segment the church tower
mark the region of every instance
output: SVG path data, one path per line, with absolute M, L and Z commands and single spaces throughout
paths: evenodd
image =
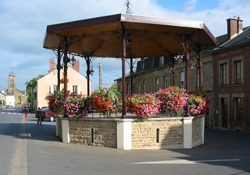
M 16 88 L 16 78 L 15 74 L 11 71 L 9 75 L 8 76 L 8 91 L 14 95 Z

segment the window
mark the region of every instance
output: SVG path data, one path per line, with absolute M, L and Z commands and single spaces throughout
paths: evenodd
M 54 85 L 53 87 L 55 92 L 57 89 L 57 85 Z
M 243 117 L 243 104 L 242 106 L 243 102 L 243 98 L 234 98 L 234 117 L 236 121 L 242 121 Z
M 156 93 L 159 89 L 159 79 L 157 77 L 155 80 L 155 91 Z
M 147 88 L 146 81 L 144 81 L 144 91 L 145 93 L 147 89 L 145 88 Z
M 164 56 L 161 56 L 160 59 L 160 66 L 163 66 L 164 64 Z
M 130 83 L 127 82 L 127 94 L 130 95 L 131 93 L 130 92 L 131 88 L 130 87 Z
M 183 75 L 185 75 L 183 71 L 181 72 L 180 73 L 180 87 L 183 88 L 185 87 L 185 76 Z
M 164 77 L 164 88 L 165 90 L 168 86 L 168 81 L 167 77 Z
M 55 93 L 53 92 L 57 90 L 57 85 L 51 85 L 49 88 L 49 93 Z
M 241 60 L 239 61 L 235 61 L 234 64 L 234 84 L 242 84 L 243 82 L 243 75 L 242 66 L 242 62 Z
M 74 92 L 78 92 L 78 88 L 77 85 L 73 85 L 72 88 L 73 93 Z
M 222 63 L 224 64 L 220 64 L 220 85 L 227 85 L 228 83 L 228 64 L 226 63 Z
M 197 81 L 197 85 L 198 89 L 201 88 L 203 87 L 199 87 L 200 85 L 200 79 L 201 81 L 201 86 L 203 86 L 204 79 L 203 78 L 203 69 L 200 69 L 198 75 L 197 79 L 198 77 Z
M 141 82 L 139 82 L 138 89 L 138 93 L 141 93 Z
M 145 59 L 141 60 L 141 63 L 142 71 L 144 71 L 145 65 L 145 61 L 143 60 Z

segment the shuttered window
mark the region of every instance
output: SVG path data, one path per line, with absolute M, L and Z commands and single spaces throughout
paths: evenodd
M 159 89 L 159 79 L 157 77 L 155 80 L 155 91 L 156 93 Z
M 242 66 L 242 62 L 241 60 L 239 61 L 235 61 L 234 64 L 234 84 L 242 84 L 243 82 L 243 75 Z
M 146 92 L 147 88 L 147 84 L 145 80 L 144 82 L 144 92 Z
M 228 83 L 228 64 L 226 63 L 222 63 L 224 64 L 220 64 L 220 85 L 227 85 Z

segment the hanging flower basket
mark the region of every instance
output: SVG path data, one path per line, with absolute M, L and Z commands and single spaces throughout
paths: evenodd
M 183 112 L 183 107 L 186 106 L 188 98 L 188 94 L 185 89 L 177 87 L 178 86 L 169 86 L 168 88 L 159 90 L 155 93 L 157 98 L 160 100 L 160 108 L 161 112 L 167 113 L 173 115 L 173 114 L 178 115 Z
M 189 112 L 192 116 L 193 115 L 201 114 L 204 109 L 206 106 L 206 100 L 204 100 L 201 96 L 197 96 L 197 95 L 192 94 L 189 96 L 188 103 Z
M 121 95 L 119 91 L 116 90 L 118 89 L 108 88 L 104 88 L 100 87 L 98 90 L 94 91 L 91 95 L 91 103 L 96 111 L 103 113 L 104 116 L 107 117 L 111 117 L 111 113 L 116 113 L 121 111 Z
M 64 78 L 63 78 L 59 81 L 62 83 L 64 83 Z M 66 79 L 67 84 L 69 80 L 70 79 Z
M 191 115 L 203 114 L 206 113 L 207 110 L 209 106 L 210 102 L 210 95 L 203 91 L 193 91 L 195 92 L 190 92 L 189 98 L 188 101 L 189 111 Z
M 90 98 L 85 95 L 79 94 L 77 94 L 74 92 L 70 94 L 70 95 L 67 99 L 64 104 L 64 109 L 66 113 L 67 116 L 72 117 L 80 118 L 81 117 L 88 116 L 88 114 L 90 110 L 91 103 L 90 102 Z
M 134 95 L 129 97 L 126 103 L 127 109 L 130 112 L 138 117 L 142 118 L 146 118 L 154 116 L 158 113 L 159 113 L 160 101 L 153 95 L 155 94 L 136 94 Z
M 54 91 L 54 93 L 53 94 L 49 94 L 47 97 L 48 103 L 48 105 L 51 111 L 52 111 L 56 114 L 58 115 L 62 115 L 63 113 L 64 97 L 64 92 L 62 91 Z

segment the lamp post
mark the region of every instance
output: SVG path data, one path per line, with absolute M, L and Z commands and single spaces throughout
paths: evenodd
M 128 39 L 126 41 L 126 48 L 128 52 L 129 50 L 130 54 L 130 94 L 128 95 L 132 95 L 133 93 L 133 74 L 134 76 L 133 67 L 133 60 L 132 56 L 131 52 L 132 54 L 131 48 L 132 50 L 132 42 L 130 38 L 130 35 L 128 35 Z
M 71 59 L 68 59 L 68 62 L 72 61 L 71 62 L 71 63 L 74 68 L 74 65 L 76 61 L 75 57 L 74 59 L 74 54 Z
M 57 79 L 58 77 L 57 82 L 57 89 L 59 92 L 60 88 L 60 70 L 62 69 L 61 62 L 61 56 L 60 49 L 62 48 L 59 47 L 57 51 Z
M 171 56 L 171 60 L 169 64 L 169 73 L 173 74 L 172 75 L 172 86 L 175 86 L 175 75 L 176 77 L 175 72 L 175 56 Z
M 90 56 L 86 57 L 85 56 L 85 60 L 87 65 L 87 72 L 86 70 L 87 78 L 87 96 L 90 96 L 90 87 L 89 83 L 90 79 L 89 75 L 91 75 L 91 77 L 94 73 L 93 67 L 92 65 L 90 70 L 90 63 L 91 61 L 89 57 Z
M 69 38 L 65 37 L 64 40 L 64 55 L 63 60 L 64 66 L 63 64 L 64 74 L 64 78 L 63 76 L 64 80 L 64 102 L 66 101 L 67 97 L 67 70 L 68 66 L 67 68 L 68 59 L 67 54 L 68 48 L 68 44 L 67 39 Z M 64 111 L 64 115 L 66 118 L 66 111 Z

